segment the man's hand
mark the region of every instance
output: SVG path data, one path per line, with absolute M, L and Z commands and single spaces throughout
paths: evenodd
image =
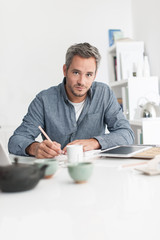
M 35 156 L 37 158 L 52 158 L 56 156 L 57 156 L 62 153 L 61 146 L 60 144 L 56 142 L 52 142 L 48 140 L 45 140 L 40 143 L 39 142 L 35 142 L 29 145 L 26 149 L 26 153 L 32 156 Z
M 63 150 L 66 154 L 67 149 L 66 151 L 66 149 L 68 145 L 72 145 L 76 144 L 79 145 L 83 145 L 83 150 L 84 152 L 87 151 L 91 150 L 100 149 L 101 147 L 99 143 L 96 139 L 82 139 L 80 140 L 75 140 L 72 142 L 68 144 L 67 144 Z

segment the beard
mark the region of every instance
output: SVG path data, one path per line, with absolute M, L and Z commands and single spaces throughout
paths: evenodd
M 85 87 L 84 86 L 84 85 L 77 84 L 75 85 L 73 86 L 75 87 L 68 86 L 70 90 L 75 97 L 81 97 L 85 96 L 88 91 L 89 90 Z M 74 88 L 78 87 L 82 87 L 82 88 L 86 90 L 82 92 L 84 93 L 82 93 L 78 92 L 73 88 L 76 87 Z

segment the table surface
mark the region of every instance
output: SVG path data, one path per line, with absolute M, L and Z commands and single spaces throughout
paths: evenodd
M 125 165 L 131 163 L 143 162 L 145 160 L 129 159 L 114 159 L 96 157 L 90 160 L 94 163 L 93 174 L 87 183 L 81 184 L 74 183 L 70 177 L 67 168 L 59 167 L 57 173 L 51 179 L 42 179 L 34 189 L 25 192 L 15 193 L 6 193 L 0 192 L 0 239 L 9 240 L 47 239 L 66 240 L 116 240 L 120 239 L 127 240 L 138 240 L 142 239 L 149 240 L 160 240 L 160 234 L 159 228 L 160 220 L 160 175 L 154 176 L 143 175 L 132 167 L 122 167 Z

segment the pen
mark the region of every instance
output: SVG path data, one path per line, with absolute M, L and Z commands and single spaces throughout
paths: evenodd
M 52 142 L 52 141 L 46 133 L 41 127 L 42 126 L 38 126 L 38 127 L 43 134 L 46 138 L 48 140 L 51 142 Z
M 48 140 L 51 142 L 52 142 L 52 141 L 46 133 L 41 127 L 42 126 L 38 126 L 38 127 L 43 134 L 46 138 Z M 61 150 L 60 154 L 64 154 L 65 153 Z

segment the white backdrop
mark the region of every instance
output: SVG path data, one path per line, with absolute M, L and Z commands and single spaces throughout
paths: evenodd
M 132 27 L 131 0 L 80 0 L 82 1 L 69 0 L 0 0 L 0 126 L 19 125 L 26 112 L 30 102 L 39 91 L 61 82 L 63 77 L 62 71 L 62 67 L 64 63 L 66 50 L 71 44 L 82 42 L 88 42 L 96 46 L 102 55 L 102 59 L 97 78 L 97 81 L 108 82 L 108 67 L 107 60 L 108 38 L 108 28 L 118 28 L 123 30 L 126 37 L 132 37 Z

